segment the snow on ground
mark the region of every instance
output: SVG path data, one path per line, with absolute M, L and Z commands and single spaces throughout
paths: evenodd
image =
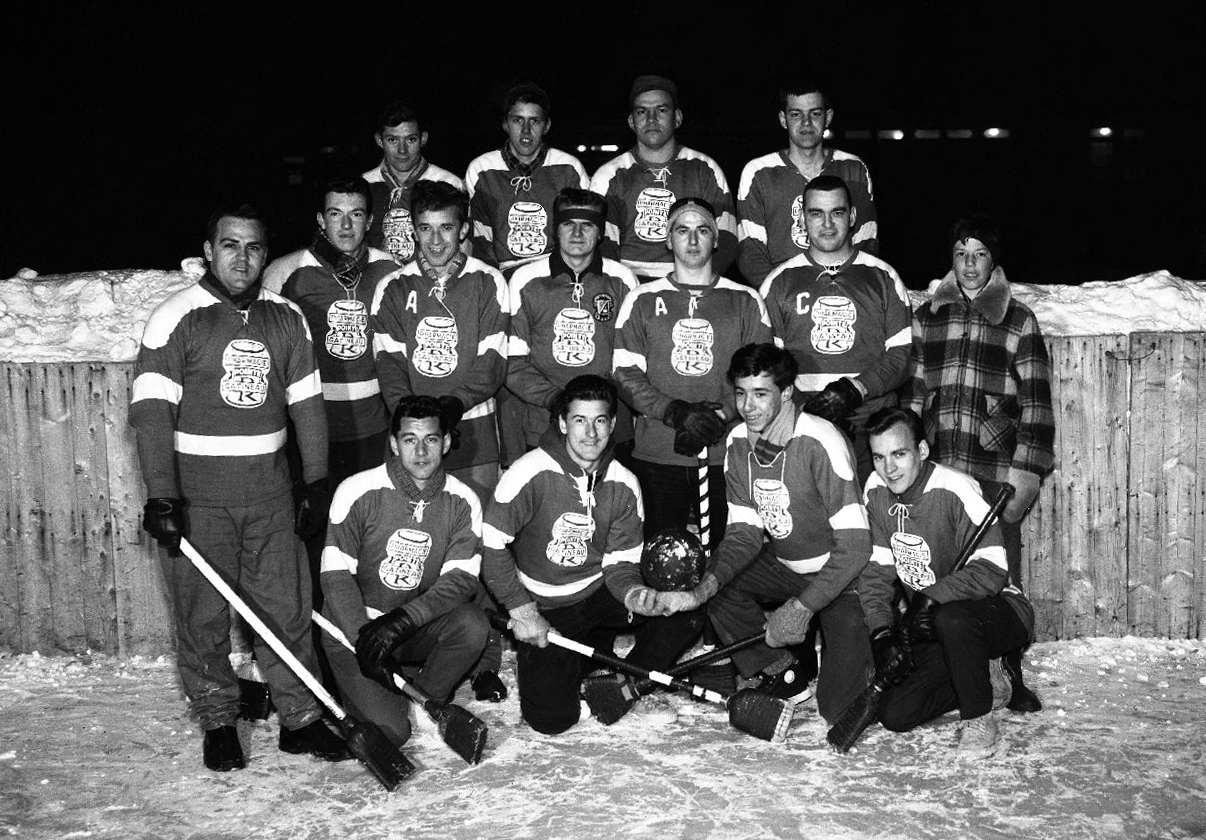
M 170 657 L 0 655 L 0 837 L 43 838 L 489 838 L 841 838 L 1206 838 L 1206 642 L 1128 637 L 1035 644 L 1027 658 L 1028 680 L 1047 704 L 1038 715 L 1011 715 L 1001 724 L 1008 750 L 995 760 L 973 763 L 955 760 L 953 715 L 904 736 L 873 728 L 847 757 L 824 748 L 825 727 L 809 702 L 799 707 L 787 745 L 766 744 L 731 728 L 722 708 L 674 696 L 680 720 L 659 726 L 628 718 L 609 728 L 589 719 L 560 737 L 539 736 L 520 722 L 514 691 L 513 653 L 506 653 L 504 675 L 513 695 L 502 705 L 478 703 L 463 686 L 456 699 L 491 726 L 485 761 L 471 768 L 446 749 L 421 711 L 417 737 L 406 749 L 421 770 L 392 795 L 354 761 L 331 765 L 276 750 L 276 721 L 239 724 L 251 764 L 243 771 L 215 775 L 200 764 L 201 736 L 185 709 Z

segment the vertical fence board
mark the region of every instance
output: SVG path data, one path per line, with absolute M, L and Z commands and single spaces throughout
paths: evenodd
M 1159 623 L 1159 580 L 1164 538 L 1167 528 L 1165 518 L 1167 489 L 1164 472 L 1165 435 L 1171 418 L 1167 413 L 1166 378 L 1159 373 L 1166 369 L 1168 348 L 1148 334 L 1131 336 L 1130 354 L 1133 380 L 1132 406 L 1130 538 L 1128 552 L 1130 566 L 1128 572 L 1128 611 L 1131 631 L 1140 636 L 1155 636 Z
M 76 495 L 83 549 L 80 572 L 86 594 L 84 624 L 86 646 L 94 649 L 107 651 L 116 649 L 116 610 L 114 584 L 112 532 L 109 501 L 110 485 L 106 431 L 106 386 L 105 365 L 98 363 L 72 365 L 75 400 L 73 405 Z
M 20 443 L 16 428 L 13 372 L 10 366 L 4 364 L 0 369 L 0 452 L 4 453 L 3 466 L 0 476 L 0 491 L 4 496 L 4 529 L 0 562 L 0 648 L 21 649 L 21 633 L 19 559 L 20 504 L 17 492 L 19 473 L 17 454 Z
M 33 367 L 13 364 L 7 370 L 10 386 L 8 397 L 12 400 L 14 428 L 17 447 L 11 456 L 16 470 L 14 478 L 14 500 L 17 508 L 15 566 L 17 581 L 20 649 L 27 651 L 36 650 L 54 642 L 50 576 L 46 561 L 46 548 L 44 538 L 44 504 L 45 492 L 43 484 L 41 424 L 41 403 L 34 384 Z

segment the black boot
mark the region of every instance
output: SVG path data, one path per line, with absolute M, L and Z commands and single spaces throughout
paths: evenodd
M 203 760 L 206 767 L 212 771 L 221 772 L 246 768 L 246 762 L 235 726 L 227 725 L 205 731 L 203 746 Z
M 295 731 L 281 727 L 278 745 L 281 751 L 292 754 L 310 754 L 325 761 L 341 761 L 353 758 L 345 741 L 330 730 L 320 718 Z
M 1023 673 L 1021 665 L 1022 650 L 1018 649 L 1002 657 L 1001 661 L 1004 669 L 1010 680 L 1012 687 L 1012 696 L 1007 706 L 1010 710 L 1023 713 L 1034 713 L 1042 710 L 1042 704 L 1038 697 L 1028 688 L 1023 683 Z

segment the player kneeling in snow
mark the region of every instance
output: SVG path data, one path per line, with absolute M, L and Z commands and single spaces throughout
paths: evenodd
M 922 419 L 909 409 L 887 408 L 869 418 L 868 429 L 875 473 L 867 480 L 865 495 L 873 542 L 872 559 L 861 576 L 859 587 L 879 677 L 890 684 L 880 700 L 880 720 L 887 729 L 904 732 L 953 709 L 960 711 L 960 756 L 982 757 L 995 753 L 999 746 L 998 715 L 1010 699 L 1011 687 L 999 657 L 1030 642 L 1034 617 L 1032 606 L 1008 580 L 1000 526 L 993 523 L 962 569 L 953 570 L 958 554 L 990 510 L 975 479 L 929 460 Z M 902 582 L 909 606 L 895 628 L 894 581 Z
M 390 446 L 394 456 L 383 465 L 352 476 L 340 485 L 333 499 L 320 580 L 324 594 L 324 613 L 355 643 L 355 656 L 328 636 L 323 643 L 350 714 L 376 723 L 399 747 L 410 737 L 409 702 L 396 688 L 392 674 L 403 665 L 421 665 L 413 684 L 427 695 L 443 702 L 479 659 L 486 644 L 489 623 L 474 603 L 480 569 L 481 506 L 470 487 L 443 471 L 443 457 L 451 445 L 450 429 L 436 397 L 412 395 L 400 398 L 392 417 Z
M 557 418 L 538 448 L 519 458 L 503 476 L 486 511 L 483 544 L 483 577 L 492 594 L 510 613 L 509 625 L 518 641 L 517 666 L 521 713 L 532 729 L 552 735 L 573 727 L 580 717 L 580 684 L 590 661 L 547 641 L 550 628 L 576 641 L 609 649 L 617 632 L 633 631 L 636 643 L 627 660 L 648 668 L 666 670 L 699 633 L 704 619 L 699 609 L 663 618 L 657 591 L 643 583 L 639 566 L 642 549 L 643 509 L 640 487 L 634 475 L 615 460 L 611 437 L 616 422 L 617 400 L 615 385 L 596 375 L 582 375 L 569 381 L 553 410 Z

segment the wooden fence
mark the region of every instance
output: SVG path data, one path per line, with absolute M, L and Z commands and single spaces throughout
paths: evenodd
M 1127 336 L 1049 337 L 1057 428 L 1057 464 L 1024 526 L 1026 588 L 1037 610 L 1039 639 L 1128 634 L 1202 638 L 1206 616 L 1206 488 L 1197 481 L 1206 466 L 1206 425 L 1198 422 L 1206 403 L 1197 386 L 1203 379 L 1205 333 L 1138 333 Z M 127 410 L 133 365 L 118 363 L 31 364 L 1 364 L 4 404 L 0 413 L 0 451 L 8 456 L 7 481 L 0 480 L 6 519 L 0 570 L 0 646 L 20 651 L 92 650 L 121 653 L 161 653 L 171 648 L 171 632 L 156 547 L 139 528 L 143 491 Z

